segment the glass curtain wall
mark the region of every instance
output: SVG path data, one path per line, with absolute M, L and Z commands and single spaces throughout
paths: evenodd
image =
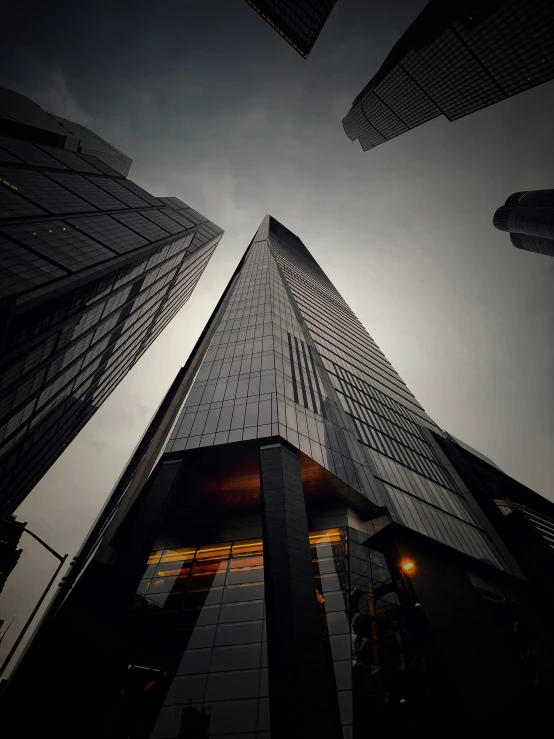
M 252 243 L 230 299 L 165 451 L 169 452 L 279 435 L 345 482 L 345 494 L 355 501 L 366 500 L 377 506 L 385 506 L 395 521 L 474 557 L 502 567 L 502 563 L 468 506 L 460 489 L 442 463 L 433 441 L 424 436 L 422 426 L 439 431 L 300 240 L 270 216 L 266 216 Z

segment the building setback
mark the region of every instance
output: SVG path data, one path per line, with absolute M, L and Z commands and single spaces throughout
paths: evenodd
M 473 494 L 478 504 L 516 558 L 533 584 L 537 596 L 554 616 L 554 503 L 544 498 L 507 475 L 490 460 L 448 434 L 435 436 L 448 458 Z
M 70 736 L 78 723 L 81 736 L 138 739 L 239 736 L 259 739 L 314 736 L 335 739 L 366 736 L 368 730 L 438 734 L 456 718 L 450 733 L 528 727 L 548 714 L 543 683 L 534 681 L 534 644 L 549 644 L 547 619 L 520 567 L 439 442 L 447 437 L 429 418 L 299 238 L 272 217 L 266 215 L 186 365 L 181 370 L 92 531 L 39 634 L 5 694 L 15 728 L 25 734 L 55 724 L 58 736 Z M 22 708 L 31 696 L 35 710 L 22 717 Z M 61 713 L 54 697 L 62 691 L 65 703 Z
M 377 73 L 355 99 L 350 110 L 343 120 L 344 131 L 352 141 L 358 140 L 363 152 L 441 115 L 453 121 L 554 78 L 554 51 L 551 40 L 554 35 L 554 6 L 550 0 L 431 0 L 393 48 Z
M 307 58 L 331 12 L 337 0 L 246 0 L 253 9 L 304 58 Z
M 15 91 L 0 86 L 0 135 L 7 136 L 63 149 L 69 151 L 92 155 L 127 178 L 133 160 L 86 127 L 46 111 L 29 98 Z
M 554 256 L 554 190 L 536 190 L 519 192 L 510 195 L 503 206 L 496 211 L 493 218 L 493 224 L 497 229 L 509 232 L 511 243 L 517 248 L 550 256 Z
M 11 514 L 188 299 L 221 238 L 222 230 L 177 198 L 155 198 L 93 155 L 7 136 L 0 136 L 0 515 Z M 37 121 L 31 117 L 34 126 L 10 128 L 10 134 L 37 135 Z

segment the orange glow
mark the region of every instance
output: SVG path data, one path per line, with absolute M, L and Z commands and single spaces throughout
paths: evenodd
M 220 545 L 210 545 L 203 547 L 198 548 L 196 552 L 196 559 L 214 559 L 220 557 L 227 557 L 230 555 L 231 545 L 229 544 L 224 544 Z
M 175 577 L 181 574 L 182 571 L 180 567 L 179 569 L 167 570 L 157 572 L 157 576 L 162 577 Z M 186 573 L 190 571 L 190 568 L 187 568 L 184 572 Z
M 314 532 L 309 534 L 310 543 L 313 544 L 333 542 L 337 542 L 343 540 L 343 534 L 340 529 L 334 528 L 336 529 L 329 529 L 327 530 Z
M 415 564 L 412 560 L 408 559 L 404 559 L 401 563 L 401 568 L 405 573 L 410 574 L 414 574 L 415 570 Z
M 252 555 L 260 555 L 263 551 L 263 544 L 262 540 L 257 539 L 255 540 L 248 540 L 240 541 L 234 544 L 232 550 L 232 557 L 242 556 L 241 557 Z
M 230 570 L 247 569 L 258 568 L 263 566 L 263 556 L 252 556 L 250 557 L 240 558 L 236 558 L 230 561 Z
M 166 551 L 161 558 L 161 562 L 167 563 L 168 562 L 173 562 L 183 560 L 192 560 L 196 551 L 195 548 L 180 548 Z

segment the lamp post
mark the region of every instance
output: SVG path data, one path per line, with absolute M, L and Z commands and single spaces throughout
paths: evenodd
M 0 678 L 6 669 L 35 617 L 40 607 L 44 601 L 52 585 L 56 579 L 69 554 L 61 555 L 36 534 L 17 522 L 2 518 L 0 518 L 0 523 L 15 526 L 21 529 L 37 541 L 59 561 L 59 563 L 55 571 L 18 636 L 4 661 L 0 667 Z

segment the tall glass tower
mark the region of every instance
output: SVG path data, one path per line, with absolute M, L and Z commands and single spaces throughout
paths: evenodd
M 111 392 L 189 298 L 222 235 L 222 230 L 178 198 L 155 198 L 104 161 L 120 166 L 123 161 L 109 158 L 106 152 L 81 146 L 78 151 L 66 149 L 67 139 L 45 127 L 55 128 L 52 117 L 28 99 L 1 88 L 0 103 L 13 114 L 0 120 L 0 128 L 10 135 L 0 137 L 0 516 L 12 513 Z
M 371 729 L 443 731 L 456 715 L 456 728 L 513 728 L 530 699 L 541 714 L 521 656 L 541 627 L 524 575 L 437 441 L 444 434 L 429 418 L 299 238 L 272 217 L 266 215 L 186 365 L 182 369 L 97 522 L 53 608 L 52 615 L 15 677 L 10 698 L 14 705 L 38 694 L 61 727 L 54 694 L 44 693 L 46 681 L 64 692 L 64 720 L 72 727 L 86 714 L 90 736 L 165 739 L 176 737 L 237 737 L 253 739 L 320 736 L 332 739 L 363 737 Z M 514 625 L 525 623 L 527 631 L 512 638 Z

